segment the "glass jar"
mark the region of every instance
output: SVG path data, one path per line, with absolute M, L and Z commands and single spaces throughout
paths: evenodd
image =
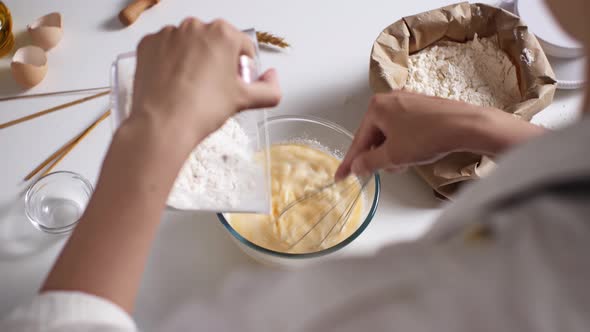
M 9 10 L 4 3 L 0 1 L 0 57 L 7 55 L 13 49 L 14 45 L 14 37 L 12 31 L 12 19 L 11 14 Z

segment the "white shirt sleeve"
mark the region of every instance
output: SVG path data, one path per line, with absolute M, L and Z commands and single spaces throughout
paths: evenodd
M 138 330 L 131 317 L 123 310 L 112 302 L 96 296 L 80 292 L 64 291 L 53 291 L 38 295 L 29 304 L 19 307 L 8 316 L 0 322 L 0 331 L 9 332 L 88 332 L 92 331 L 119 332 L 134 332 Z
M 548 193 L 539 195 L 524 204 L 514 204 L 508 209 L 470 218 L 452 224 L 452 228 L 437 235 L 410 243 L 397 244 L 384 249 L 375 256 L 324 263 L 301 270 L 258 273 L 242 271 L 230 278 L 216 299 L 188 304 L 161 326 L 158 331 L 272 332 L 281 331 L 356 332 L 360 331 L 459 332 L 535 331 L 540 332 L 567 331 L 588 332 L 590 305 L 590 265 L 586 264 L 589 247 L 590 227 L 587 218 L 590 208 L 586 197 L 561 199 Z

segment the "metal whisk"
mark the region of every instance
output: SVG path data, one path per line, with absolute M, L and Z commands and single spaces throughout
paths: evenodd
M 342 206 L 346 207 L 330 227 L 328 231 L 319 241 L 316 246 L 317 249 L 326 241 L 339 224 L 341 224 L 338 231 L 341 232 L 347 224 L 357 202 L 361 197 L 363 191 L 371 177 L 361 178 L 355 177 L 350 184 L 346 183 L 350 181 L 332 182 L 308 193 L 288 204 L 277 216 L 275 220 L 280 221 L 280 219 L 289 213 L 295 212 L 301 205 L 310 200 L 321 203 L 318 204 L 326 208 L 318 212 L 317 221 L 314 221 L 309 229 L 288 248 L 289 251 L 300 243 L 315 229 L 323 222 L 327 222 L 326 218 L 333 212 Z M 330 190 L 335 187 L 337 190 Z

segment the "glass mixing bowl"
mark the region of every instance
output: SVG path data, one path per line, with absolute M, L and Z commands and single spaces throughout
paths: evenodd
M 278 116 L 268 118 L 266 126 L 270 144 L 289 143 L 305 144 L 313 147 L 318 145 L 334 154 L 338 158 L 342 158 L 352 142 L 353 137 L 351 133 L 337 124 L 319 118 L 307 116 Z M 343 241 L 332 247 L 312 253 L 288 253 L 274 251 L 260 246 L 243 237 L 233 228 L 224 214 L 220 213 L 218 217 L 222 224 L 229 232 L 235 243 L 246 253 L 259 262 L 269 265 L 284 267 L 294 267 L 315 261 L 329 254 L 336 253 L 356 239 L 369 225 L 376 211 L 379 199 L 380 189 L 380 180 L 379 175 L 375 174 L 363 190 L 363 203 L 362 222 L 356 231 Z

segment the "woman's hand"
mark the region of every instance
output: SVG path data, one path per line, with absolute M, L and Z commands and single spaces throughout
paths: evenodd
M 218 128 L 231 116 L 243 109 L 275 106 L 280 101 L 280 91 L 275 71 L 271 70 L 263 74 L 258 82 L 247 84 L 238 76 L 238 65 L 240 55 L 254 56 L 255 50 L 252 40 L 246 35 L 225 21 L 217 20 L 209 24 L 205 24 L 194 18 L 188 18 L 178 27 L 166 27 L 156 34 L 146 36 L 137 47 L 137 67 L 134 86 L 133 109 L 130 121 L 139 118 L 157 127 L 159 132 L 165 131 L 166 139 L 186 143 L 188 149 L 192 149 L 203 138 Z
M 187 19 L 178 28 L 168 27 L 156 34 L 146 37 L 139 46 L 134 91 L 133 110 L 131 116 L 118 130 L 107 153 L 95 191 L 80 221 L 44 283 L 42 291 L 64 290 L 85 292 L 105 298 L 131 312 L 149 249 L 158 228 L 160 217 L 172 184 L 188 154 L 198 142 L 221 125 L 233 114 L 242 109 L 276 105 L 279 100 L 280 94 L 274 71 L 269 71 L 257 82 L 247 86 L 238 76 L 238 63 L 240 54 L 254 55 L 253 44 L 245 35 L 223 21 L 204 24 L 195 19 Z
M 512 146 L 534 136 L 542 134 L 543 129 L 497 109 L 480 107 L 461 102 L 439 98 L 420 95 L 403 91 L 395 91 L 390 93 L 374 95 L 362 123 L 344 160 L 336 173 L 336 179 L 341 179 L 352 173 L 363 176 L 380 169 L 398 171 L 412 165 L 431 163 L 452 152 L 463 151 L 473 152 L 489 155 L 495 155 Z

